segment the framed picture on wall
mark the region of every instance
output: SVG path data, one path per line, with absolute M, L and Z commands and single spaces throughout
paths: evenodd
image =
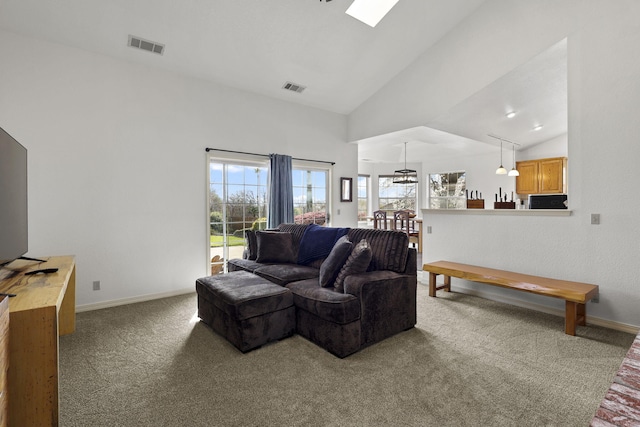
M 341 177 L 340 179 L 341 197 L 341 202 L 351 202 L 352 200 L 352 178 Z

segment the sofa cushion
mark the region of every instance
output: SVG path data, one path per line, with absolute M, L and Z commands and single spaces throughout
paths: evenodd
M 308 266 L 316 268 L 319 270 L 322 265 L 322 264 L 326 258 L 321 258 L 311 262 L 308 264 L 306 265 Z
M 405 271 L 409 249 L 409 240 L 407 234 L 397 231 L 374 229 L 351 228 L 348 233 L 349 239 L 353 242 L 358 242 L 365 238 L 370 245 L 372 252 L 372 259 L 367 271 L 390 270 L 398 273 L 402 273 Z
M 293 250 L 292 243 L 293 242 L 291 233 L 279 232 L 256 231 L 257 249 L 257 256 L 256 261 L 262 263 L 272 262 L 275 263 L 294 263 L 296 260 Z
M 257 241 L 256 232 L 253 230 L 245 230 L 245 235 L 247 250 L 247 260 L 257 260 Z
M 350 253 L 352 249 L 353 245 L 349 240 L 347 236 L 345 235 L 336 242 L 328 256 L 322 264 L 319 273 L 319 281 L 321 286 L 326 287 L 332 286 L 339 272 Z
M 291 282 L 313 278 L 317 281 L 319 274 L 319 270 L 316 268 L 288 263 L 280 263 L 278 264 L 264 265 L 257 268 L 252 272 L 268 280 L 281 286 L 283 286 Z
M 304 234 L 304 232 L 309 225 L 310 224 L 291 224 L 285 223 L 278 226 L 278 231 L 284 232 L 291 233 L 293 241 L 293 251 L 296 256 L 297 261 L 297 255 L 299 251 L 299 248 L 302 237 Z
M 307 280 L 294 282 L 287 285 L 293 294 L 294 305 L 298 308 L 311 313 L 323 319 L 334 323 L 345 324 L 352 322 L 360 318 L 360 303 L 358 298 L 352 295 L 338 292 L 333 288 L 324 288 L 319 285 L 317 280 L 311 279 Z
M 317 259 L 325 258 L 329 255 L 332 249 L 339 238 L 347 234 L 349 228 L 322 227 L 316 224 L 310 224 L 305 230 L 303 234 L 298 252 L 298 256 L 297 263 L 305 265 Z
M 235 319 L 241 320 L 284 309 L 294 304 L 291 294 L 287 289 L 268 282 L 264 279 L 248 272 L 240 271 L 237 272 L 200 278 L 196 282 L 196 288 L 198 295 Z
M 366 240 L 367 239 L 362 239 L 359 243 L 355 245 L 349 256 L 338 274 L 334 283 L 334 287 L 337 291 L 342 292 L 344 291 L 343 283 L 346 277 L 353 274 L 357 274 L 366 272 L 372 257 L 372 253 L 371 248 Z
M 243 271 L 241 270 L 252 272 L 256 270 L 257 268 L 266 266 L 267 265 L 272 265 L 268 263 L 259 263 L 254 260 L 235 258 L 237 259 L 230 259 L 227 264 L 229 272 L 238 271 Z

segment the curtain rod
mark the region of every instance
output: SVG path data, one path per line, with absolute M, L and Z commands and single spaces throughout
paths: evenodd
M 254 153 L 238 151 L 228 150 L 223 149 L 211 148 L 207 147 L 205 150 L 206 152 L 213 151 L 218 151 L 238 154 L 255 155 L 253 156 L 269 157 L 269 155 L 263 154 Z M 335 165 L 335 162 L 316 160 L 309 159 L 297 158 L 292 157 L 293 160 L 305 161 L 312 162 L 325 163 L 333 165 Z

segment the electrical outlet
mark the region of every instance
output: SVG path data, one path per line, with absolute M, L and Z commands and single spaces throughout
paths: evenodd
M 431 234 L 432 232 L 432 228 L 431 226 L 427 226 L 427 234 Z
M 100 290 L 100 281 L 93 281 L 93 290 L 96 291 Z
M 595 225 L 599 225 L 600 223 L 600 214 L 591 214 L 591 224 Z

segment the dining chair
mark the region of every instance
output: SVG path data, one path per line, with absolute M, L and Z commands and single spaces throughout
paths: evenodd
M 419 231 L 415 227 L 415 223 L 411 217 L 411 212 L 407 210 L 400 210 L 398 211 L 394 211 L 393 215 L 394 215 L 393 219 L 392 228 L 399 231 L 406 233 L 409 238 L 409 240 L 413 245 L 414 248 L 419 238 Z
M 382 210 L 378 210 L 373 212 L 373 223 L 374 229 L 388 229 L 387 216 L 387 212 Z

